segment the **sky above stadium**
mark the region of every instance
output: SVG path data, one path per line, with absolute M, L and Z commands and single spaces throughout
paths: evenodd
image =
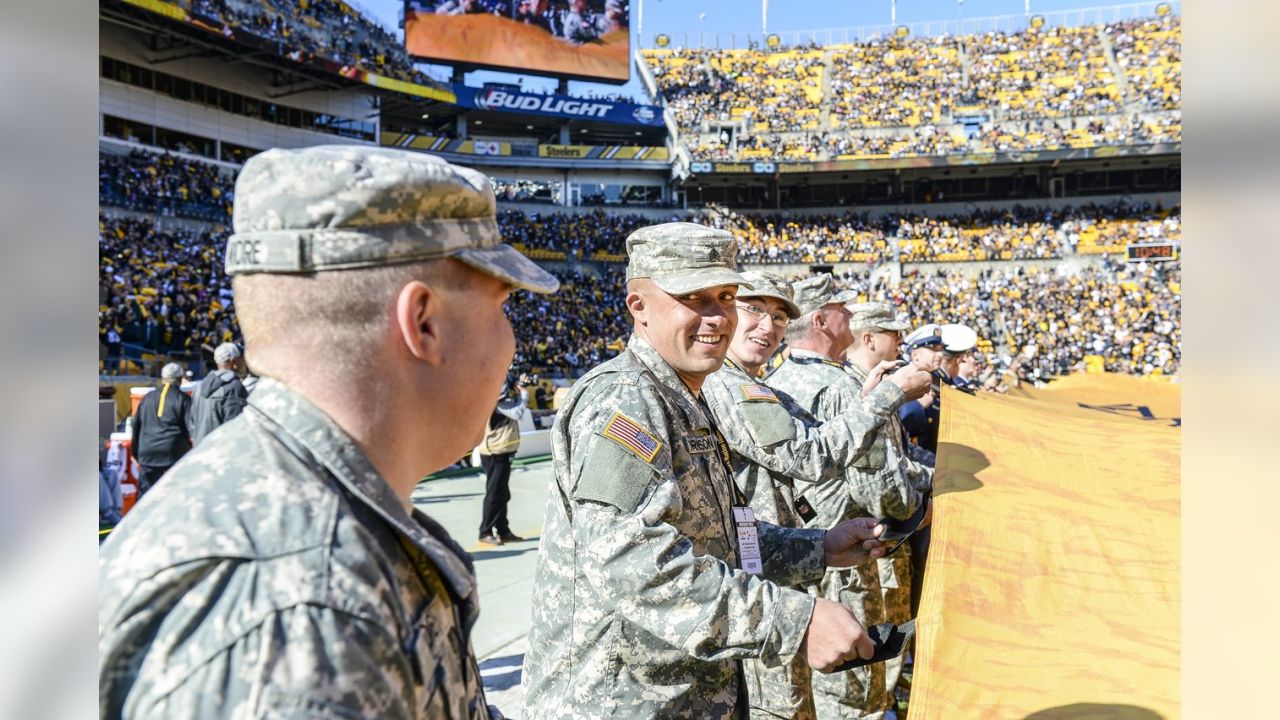
M 731 34 L 761 36 L 764 18 L 760 0 L 631 0 L 631 24 L 633 35 L 642 31 L 645 46 L 652 46 L 652 38 L 659 33 L 690 37 L 703 33 L 704 37 L 719 33 L 726 39 Z M 890 25 L 892 0 L 767 0 L 767 31 L 773 33 Z M 1105 0 L 896 0 L 896 23 L 904 24 L 993 17 L 1025 14 L 1028 3 L 1032 15 L 1110 6 L 1122 4 Z M 489 82 L 515 82 L 520 78 L 526 88 L 555 88 L 555 80 L 533 76 L 519 76 L 507 73 L 478 71 L 466 74 L 466 84 L 476 86 Z M 404 0 L 351 0 L 352 5 L 370 13 L 390 29 L 398 26 Z M 571 93 L 621 93 L 641 98 L 643 91 L 633 72 L 632 82 L 622 86 L 575 82 L 571 83 Z M 439 79 L 448 79 L 448 70 L 423 67 Z

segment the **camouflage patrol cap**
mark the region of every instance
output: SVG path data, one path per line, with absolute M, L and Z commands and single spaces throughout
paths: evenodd
M 739 291 L 738 297 L 769 297 L 781 301 L 789 318 L 794 319 L 801 315 L 799 307 L 794 301 L 792 288 L 785 279 L 776 273 L 765 271 L 747 271 L 740 274 L 752 287 L 748 290 Z
M 672 222 L 638 228 L 628 236 L 626 243 L 628 258 L 626 280 L 649 278 L 664 291 L 673 295 L 681 295 L 703 289 L 724 285 L 749 286 L 736 270 L 737 241 L 729 232 L 694 223 L 684 222 Z
M 907 322 L 896 319 L 893 310 L 888 304 L 879 302 L 866 302 L 848 306 L 852 314 L 850 325 L 852 330 L 873 329 L 901 332 L 910 328 Z
M 486 175 L 430 155 L 396 149 L 346 145 L 331 145 L 294 149 L 272 149 L 250 158 L 237 176 L 233 223 L 235 232 L 228 241 L 225 260 L 228 274 L 267 273 L 306 273 L 382 266 L 452 257 L 516 287 L 542 293 L 555 292 L 559 281 L 502 241 L 495 215 L 495 197 Z
M 822 273 L 792 283 L 794 298 L 803 315 L 830 304 L 845 304 L 856 298 L 856 293 L 850 290 L 841 290 L 836 284 L 833 276 L 829 273 Z

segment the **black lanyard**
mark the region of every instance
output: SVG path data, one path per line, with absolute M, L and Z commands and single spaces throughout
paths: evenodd
M 748 505 L 747 499 L 737 485 L 733 478 L 731 452 L 728 443 L 716 425 L 709 407 L 703 395 L 699 392 L 697 399 L 703 410 L 711 430 L 716 439 L 719 458 L 734 493 L 735 500 L 739 506 L 744 507 Z

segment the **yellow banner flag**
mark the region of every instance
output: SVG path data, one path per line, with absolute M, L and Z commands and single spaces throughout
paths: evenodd
M 931 544 L 919 617 L 915 682 L 911 690 L 910 715 L 919 718 L 1118 718 L 1152 720 L 1179 716 L 1180 648 L 1180 386 L 1167 382 L 1109 375 L 1076 375 L 1014 397 L 944 391 Z

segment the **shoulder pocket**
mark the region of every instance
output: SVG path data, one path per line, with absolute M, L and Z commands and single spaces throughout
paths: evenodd
M 764 401 L 760 400 L 743 399 L 738 402 L 738 409 L 742 414 L 749 433 L 758 445 L 766 447 L 796 438 L 795 421 L 789 412 L 775 400 Z
M 575 499 L 601 502 L 615 507 L 627 513 L 633 513 L 647 494 L 655 476 L 654 468 L 643 460 L 632 450 L 625 447 L 617 441 L 597 433 L 591 440 L 591 445 L 587 450 L 572 495 Z

